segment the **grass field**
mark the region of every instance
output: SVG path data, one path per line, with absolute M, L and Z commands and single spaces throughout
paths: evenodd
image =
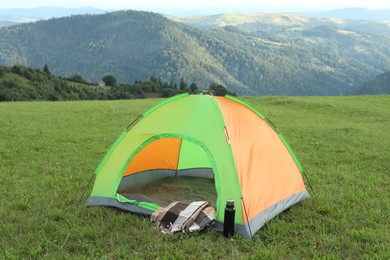
M 358 97 L 276 97 L 242 98 L 267 115 L 286 137 L 306 171 L 313 186 L 312 198 L 297 205 L 279 215 L 258 231 L 252 240 L 247 240 L 237 235 L 226 240 L 221 233 L 210 231 L 202 233 L 170 236 L 160 233 L 146 218 L 110 208 L 97 207 L 87 208 L 79 203 L 83 191 L 100 161 L 121 131 L 137 116 L 159 100 L 154 99 L 122 101 L 0 103 L 0 259 L 41 258 L 61 259 L 66 258 L 153 258 L 202 259 L 208 258 L 253 259 L 293 259 L 309 258 L 390 259 L 390 96 L 362 96 Z M 88 188 L 83 201 L 88 197 L 93 185 Z

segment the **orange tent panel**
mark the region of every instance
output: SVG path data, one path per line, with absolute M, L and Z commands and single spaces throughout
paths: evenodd
M 164 139 L 159 139 L 152 142 L 142 149 L 132 160 L 125 171 L 123 176 L 127 176 L 135 173 L 140 172 L 147 170 L 164 169 L 177 170 L 179 153 L 181 144 L 181 139 L 177 138 L 162 138 Z
M 233 155 L 240 186 L 249 219 L 271 206 L 295 193 L 306 190 L 298 167 L 277 132 L 264 120 L 260 120 L 259 116 L 249 108 L 229 99 L 216 97 L 218 103 L 222 113 L 230 140 Z

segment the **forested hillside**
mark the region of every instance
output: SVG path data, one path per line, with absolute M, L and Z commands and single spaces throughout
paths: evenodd
M 384 73 L 379 75 L 373 79 L 370 80 L 357 87 L 352 93 L 353 94 L 357 95 L 368 94 L 380 95 L 385 94 L 390 94 L 390 71 L 388 71 Z
M 51 72 L 46 64 L 42 70 L 19 65 L 15 65 L 11 67 L 0 66 L 0 102 L 7 101 L 25 101 L 46 100 L 53 101 L 76 100 L 106 100 L 129 99 L 136 99 L 148 97 L 167 97 L 186 92 L 191 93 L 197 93 L 201 91 L 206 91 L 214 95 L 236 95 L 236 93 L 232 92 L 222 85 L 214 83 L 209 84 L 208 89 L 204 88 L 200 89 L 194 82 L 190 84 L 181 79 L 179 83 L 163 81 L 160 77 L 151 76 L 149 80 L 137 80 L 131 84 L 118 83 L 116 77 L 110 74 L 103 76 L 102 79 L 95 83 L 87 82 L 79 73 L 67 78 L 55 76 Z
M 0 66 L 0 102 L 5 101 L 21 101 L 44 100 L 49 100 L 53 101 L 62 100 L 80 100 L 103 99 L 110 99 L 110 88 L 106 87 L 99 87 L 83 81 L 82 77 L 77 75 L 68 79 L 52 76 L 47 66 L 42 70 L 30 68 L 19 65 L 15 65 L 11 67 Z
M 139 79 L 144 80 L 153 75 L 169 82 L 173 81 L 177 82 L 182 78 L 187 82 L 194 82 L 203 89 L 213 82 L 223 84 L 239 94 L 260 95 L 268 94 L 281 95 L 346 95 L 357 86 L 383 72 L 390 69 L 390 39 L 385 33 L 371 34 L 325 25 L 307 23 L 303 26 L 286 26 L 289 16 L 283 17 L 284 23 L 265 28 L 248 24 L 244 27 L 231 25 L 200 29 L 180 22 L 173 21 L 159 14 L 133 11 L 121 11 L 98 15 L 80 15 L 0 28 L 0 64 L 11 66 L 17 64 L 41 68 L 46 63 L 54 74 L 67 77 L 77 73 L 84 76 L 89 82 L 94 82 L 108 74 L 113 74 L 120 83 L 131 83 Z

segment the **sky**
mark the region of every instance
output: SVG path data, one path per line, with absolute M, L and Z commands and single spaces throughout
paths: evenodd
M 390 1 L 386 0 L 293 0 L 202 0 L 116 0 L 25 0 L 0 0 L 0 8 L 26 8 L 48 6 L 71 7 L 93 7 L 106 10 L 119 10 L 128 9 L 150 11 L 168 14 L 177 14 L 177 12 L 188 12 L 196 10 L 200 12 L 210 13 L 223 12 L 266 12 L 313 11 L 324 11 L 350 7 L 360 7 L 373 10 L 384 9 L 390 9 Z

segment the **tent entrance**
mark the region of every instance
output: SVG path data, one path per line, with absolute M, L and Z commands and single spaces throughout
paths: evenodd
M 217 196 L 214 179 L 213 163 L 211 154 L 206 147 L 202 144 L 193 140 L 189 140 L 182 137 L 171 137 L 155 138 L 155 137 L 148 140 L 137 149 L 134 155 L 130 158 L 116 192 L 129 199 L 141 201 L 151 202 L 163 207 L 174 201 L 178 201 L 189 202 L 203 200 L 209 201 L 214 206 L 216 206 Z

